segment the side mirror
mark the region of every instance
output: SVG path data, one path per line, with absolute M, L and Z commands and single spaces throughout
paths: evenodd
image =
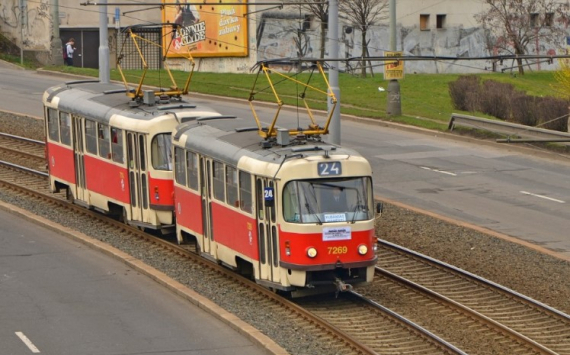
M 376 213 L 381 214 L 383 211 L 383 204 L 380 202 L 378 202 L 376 206 Z

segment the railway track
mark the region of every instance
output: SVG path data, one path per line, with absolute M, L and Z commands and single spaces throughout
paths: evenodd
M 5 133 L 0 133 L 0 156 L 2 156 L 4 160 L 15 163 L 21 164 L 27 167 L 41 171 L 46 172 L 45 150 L 45 142 L 34 140 Z
M 379 263 L 375 282 L 364 290 L 364 295 L 374 300 L 384 300 L 381 296 L 387 292 L 403 299 L 414 299 L 414 312 L 428 314 L 440 318 L 439 322 L 427 321 L 426 327 L 437 333 L 445 332 L 449 327 L 468 330 L 461 336 L 450 339 L 446 339 L 469 353 L 479 353 L 480 349 L 472 348 L 473 341 L 464 341 L 475 333 L 479 333 L 486 339 L 493 339 L 484 343 L 486 347 L 495 349 L 496 353 L 523 354 L 570 354 L 570 316 L 518 293 L 469 273 L 385 241 L 379 241 Z M 421 323 L 425 322 L 426 317 L 417 317 L 406 311 L 401 310 L 408 317 Z M 436 323 L 444 323 L 442 327 Z
M 241 278 L 214 263 L 207 279 L 256 302 L 259 306 L 283 315 L 281 319 L 312 329 L 331 350 L 339 354 L 389 354 L 393 353 L 442 354 L 461 354 L 498 353 L 521 354 L 570 354 L 570 322 L 568 316 L 496 285 L 476 279 L 474 275 L 462 274 L 437 261 L 424 258 L 382 241 L 379 253 L 380 266 L 375 284 L 325 300 L 304 299 L 297 305 L 247 280 Z M 179 246 L 155 237 L 65 201 L 65 193 L 54 195 L 48 191 L 46 173 L 31 170 L 24 154 L 17 157 L 28 167 L 23 169 L 13 164 L 2 164 L 0 171 L 0 183 L 34 196 L 62 209 L 60 215 L 80 215 L 84 218 L 97 219 L 106 234 L 126 234 L 119 239 L 130 239 L 135 245 L 141 241 L 150 245 L 151 254 L 163 254 L 162 258 L 176 259 L 180 263 L 190 263 L 185 269 L 205 268 L 209 262 L 196 256 L 191 246 Z M 37 150 L 29 155 L 43 156 L 43 147 L 36 141 L 19 144 L 19 148 L 10 150 L 13 157 L 20 151 Z M 390 304 L 391 311 L 384 306 L 387 302 L 386 295 L 414 306 L 423 318 L 396 304 Z M 429 318 L 441 320 L 439 325 L 430 323 Z

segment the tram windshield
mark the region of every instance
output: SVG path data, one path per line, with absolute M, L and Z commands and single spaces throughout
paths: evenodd
M 373 200 L 371 179 L 366 176 L 346 179 L 314 180 L 300 180 L 288 182 L 285 186 L 283 192 L 283 216 L 285 221 L 295 223 L 317 223 L 352 222 L 373 219 Z
M 171 133 L 161 133 L 153 137 L 151 148 L 152 166 L 157 170 L 163 170 L 172 171 L 172 156 L 171 149 L 172 145 L 171 140 Z

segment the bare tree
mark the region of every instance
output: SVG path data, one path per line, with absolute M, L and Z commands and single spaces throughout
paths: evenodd
M 527 55 L 531 45 L 537 45 L 541 43 L 553 43 L 562 40 L 565 36 L 563 27 L 567 25 L 566 5 L 557 0 L 482 0 L 488 6 L 487 10 L 475 15 L 476 20 L 480 23 L 487 33 L 491 51 L 520 55 Z M 516 58 L 519 74 L 524 75 L 523 58 Z
M 328 2 L 321 0 L 306 0 L 307 3 L 303 5 L 303 9 L 308 12 L 312 14 L 320 23 L 320 59 L 324 58 L 325 53 L 326 35 L 327 31 L 328 15 Z
M 339 0 L 339 11 L 349 19 L 355 27 L 361 31 L 362 47 L 362 52 L 361 56 L 364 58 L 368 56 L 368 46 L 367 35 L 369 28 L 382 20 L 388 17 L 385 13 L 388 6 L 387 0 Z M 363 59 L 362 63 L 361 72 L 362 77 L 366 77 L 366 61 Z

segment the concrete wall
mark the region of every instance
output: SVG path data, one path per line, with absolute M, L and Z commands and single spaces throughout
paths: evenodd
M 474 18 L 475 14 L 484 10 L 482 2 L 469 0 L 397 0 L 398 29 L 397 34 L 398 49 L 403 50 L 406 55 L 431 55 L 467 57 L 485 56 L 489 54 L 485 42 L 485 37 Z M 220 72 L 247 72 L 259 60 L 283 57 L 296 57 L 300 55 L 308 57 L 319 57 L 320 27 L 315 20 L 308 29 L 298 32 L 306 13 L 296 6 L 279 10 L 261 11 L 248 16 L 249 57 L 206 58 L 196 59 L 196 70 Z M 78 0 L 46 0 L 28 1 L 25 10 L 27 20 L 24 25 L 22 37 L 20 33 L 20 19 L 19 0 L 3 0 L 0 4 L 0 30 L 18 45 L 23 42 L 24 50 L 33 52 L 47 64 L 52 54 L 50 43 L 53 26 L 50 10 L 51 1 L 59 1 L 59 31 L 98 29 L 99 25 L 99 6 L 80 6 Z M 405 73 L 468 73 L 494 69 L 499 70 L 509 67 L 514 63 L 500 63 L 465 61 L 414 62 L 410 61 L 405 64 Z M 361 34 L 340 14 L 340 33 L 341 41 L 339 57 L 361 56 Z M 142 11 L 144 7 L 124 6 L 119 12 L 131 12 L 121 17 L 119 25 L 124 26 L 143 23 L 161 23 L 161 13 L 159 8 Z M 389 30 L 386 22 L 372 27 L 368 34 L 370 56 L 382 56 L 389 47 Z M 531 54 L 555 54 L 560 48 L 537 43 Z M 188 70 L 190 65 L 187 59 L 168 59 L 170 68 Z M 110 35 L 109 44 L 113 63 L 117 45 L 112 31 L 108 31 Z M 532 69 L 552 70 L 557 67 L 556 61 L 552 64 L 535 64 Z M 114 28 L 114 7 L 108 7 L 109 27 Z M 420 15 L 429 16 L 428 28 L 420 28 Z M 445 15 L 444 28 L 437 28 L 437 16 Z M 377 74 L 382 71 L 382 63 L 372 63 Z M 250 6 L 249 12 L 263 10 L 260 6 Z M 342 68 L 347 69 L 343 63 Z

